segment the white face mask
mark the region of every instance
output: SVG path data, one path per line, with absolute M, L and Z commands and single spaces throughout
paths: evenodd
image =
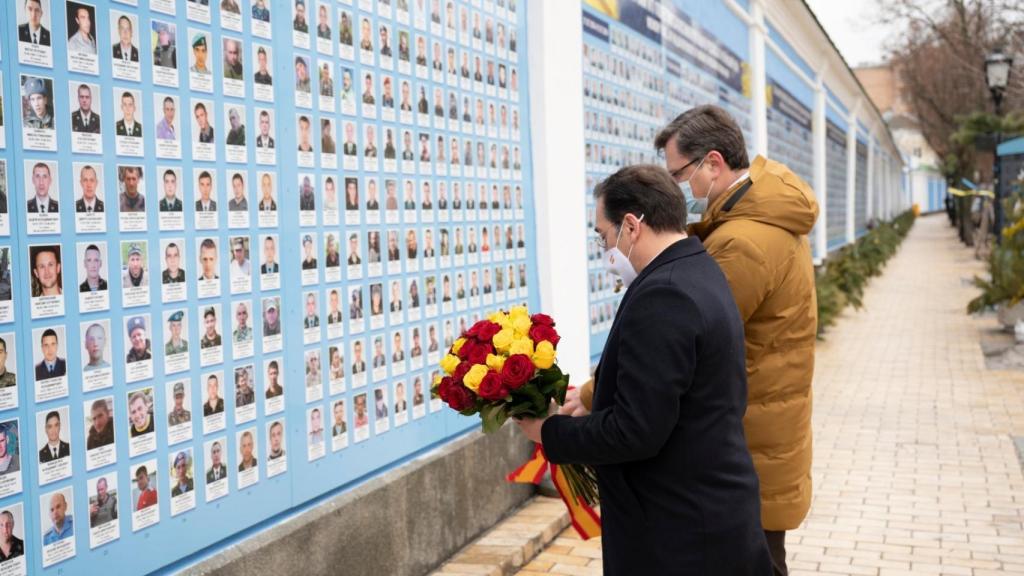
M 629 260 L 633 247 L 631 246 L 628 254 L 624 254 L 619 250 L 618 246 L 624 227 L 624 221 L 616 238 L 616 244 L 604 252 L 604 265 L 607 271 L 619 277 L 624 287 L 628 287 L 637 276 L 637 272 Z M 644 218 L 643 213 L 637 222 L 642 222 Z

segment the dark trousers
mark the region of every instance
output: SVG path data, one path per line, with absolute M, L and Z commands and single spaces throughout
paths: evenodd
M 765 534 L 771 556 L 774 576 L 788 576 L 788 569 L 786 563 L 785 538 L 786 531 L 767 531 L 766 529 Z

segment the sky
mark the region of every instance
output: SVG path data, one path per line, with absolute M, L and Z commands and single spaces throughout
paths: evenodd
M 849 65 L 853 67 L 866 64 L 876 64 L 881 62 L 885 55 L 884 44 L 892 31 L 886 26 L 875 21 L 878 0 L 806 0 L 832 40 L 836 45 Z

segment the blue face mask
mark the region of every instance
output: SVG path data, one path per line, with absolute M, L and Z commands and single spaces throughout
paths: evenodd
M 694 196 L 692 186 L 690 182 L 692 175 L 691 178 L 679 183 L 679 187 L 683 195 L 687 205 L 687 219 L 688 223 L 700 221 L 702 214 L 707 210 L 708 202 L 708 196 L 710 193 L 710 187 L 706 196 L 702 198 L 698 198 Z M 700 169 L 703 164 L 704 160 L 703 158 L 694 171 L 694 175 Z M 714 181 L 711 182 L 713 187 Z

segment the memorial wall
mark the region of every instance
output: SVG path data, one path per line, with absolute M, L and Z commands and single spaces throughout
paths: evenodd
M 0 556 L 0 574 L 145 573 L 167 565 L 324 494 L 388 467 L 477 425 L 430 400 L 430 389 L 440 355 L 464 329 L 493 309 L 536 300 L 523 4 L 514 0 L 295 0 L 179 0 L 67 2 L 19 0 L 2 7 L 3 129 L 0 136 L 0 534 L 10 524 L 20 547 Z
M 583 133 L 572 129 L 573 150 L 584 149 L 585 174 L 573 169 L 574 215 L 535 213 L 536 200 L 556 191 L 534 191 L 531 140 L 561 129 L 555 117 L 531 125 L 530 98 L 553 88 L 529 84 L 527 38 L 525 0 L 16 0 L 0 7 L 0 346 L 0 574 L 136 574 L 186 565 L 454 438 L 478 426 L 429 399 L 438 360 L 462 330 L 494 309 L 524 303 L 540 308 L 537 246 L 551 247 L 587 266 L 589 321 L 560 327 L 596 363 L 621 297 L 593 242 L 583 251 L 559 234 L 566 218 L 593 228 L 593 185 L 623 165 L 661 162 L 652 146 L 657 131 L 682 111 L 699 104 L 716 103 L 737 117 L 753 156 L 757 142 L 811 184 L 823 173 L 825 216 L 811 238 L 828 237 L 818 257 L 847 243 L 848 206 L 854 206 L 858 234 L 870 219 L 900 208 L 897 160 L 873 115 L 848 155 L 852 102 L 848 82 L 832 73 L 813 86 L 811 66 L 770 24 L 765 28 L 772 47 L 755 68 L 750 16 L 762 1 L 588 0 L 571 7 L 582 33 L 581 63 L 582 91 L 569 94 L 584 116 Z M 752 88 L 763 74 L 766 106 L 760 118 Z M 855 203 L 847 203 L 849 171 L 855 171 Z M 824 137 L 824 158 L 815 154 L 816 134 Z

